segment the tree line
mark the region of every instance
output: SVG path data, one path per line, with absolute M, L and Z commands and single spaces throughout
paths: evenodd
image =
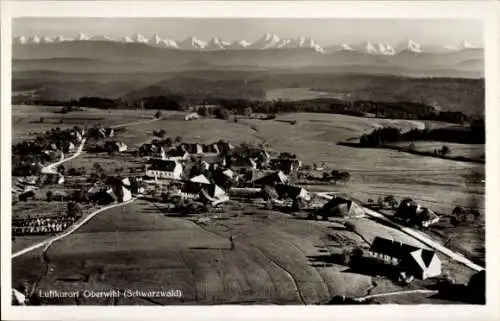
M 473 144 L 485 144 L 485 132 L 484 121 L 477 120 L 479 121 L 474 121 L 467 127 L 456 127 L 440 128 L 431 130 L 427 129 L 413 129 L 407 132 L 402 133 L 401 129 L 393 127 L 384 127 L 373 130 L 371 133 L 362 135 L 359 142 L 362 147 L 382 147 L 387 144 L 404 141 L 427 141 L 425 140 Z
M 325 98 L 297 101 L 275 100 L 228 99 L 209 97 L 204 99 L 198 98 L 190 98 L 177 94 L 167 94 L 169 95 L 143 97 L 139 99 L 119 98 L 114 99 L 97 97 L 82 97 L 78 99 L 64 101 L 60 100 L 48 100 L 34 99 L 31 103 L 36 105 L 57 106 L 67 107 L 60 111 L 65 113 L 73 111 L 70 107 L 89 107 L 107 109 L 115 108 L 169 110 L 184 110 L 193 105 L 200 105 L 197 110 L 202 116 L 212 114 L 219 118 L 227 118 L 229 113 L 247 116 L 252 113 L 273 114 L 292 112 L 312 112 L 341 114 L 364 117 L 394 118 L 401 119 L 434 120 L 455 123 L 462 123 L 472 120 L 470 116 L 458 111 L 439 111 L 433 106 L 421 103 L 409 102 L 394 102 L 363 100 L 345 100 L 329 98 Z M 214 110 L 206 107 L 207 104 L 220 106 Z

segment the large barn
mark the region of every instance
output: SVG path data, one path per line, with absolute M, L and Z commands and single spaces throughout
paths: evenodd
M 380 258 L 389 263 L 396 264 L 406 273 L 420 279 L 424 280 L 428 278 L 439 276 L 441 273 L 441 262 L 437 254 L 433 251 L 391 240 L 379 237 L 376 237 L 371 244 L 370 251 L 374 257 Z

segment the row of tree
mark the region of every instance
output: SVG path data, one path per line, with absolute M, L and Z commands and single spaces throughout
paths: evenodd
M 381 147 L 389 143 L 392 143 L 404 141 L 439 141 L 474 144 L 485 144 L 485 131 L 484 122 L 477 121 L 470 124 L 470 127 L 453 127 L 441 128 L 430 130 L 426 129 L 422 130 L 418 129 L 413 129 L 404 133 L 400 129 L 393 127 L 384 127 L 373 130 L 371 133 L 362 135 L 360 138 L 360 145 L 364 147 Z
M 460 111 L 437 111 L 435 107 L 427 104 L 403 101 L 399 102 L 374 101 L 370 100 L 345 100 L 329 98 L 295 101 L 273 100 L 275 101 L 242 99 L 226 99 L 211 97 L 194 99 L 177 94 L 170 94 L 161 96 L 147 96 L 139 99 L 125 98 L 119 98 L 113 99 L 97 97 L 82 97 L 76 100 L 61 101 L 43 100 L 35 100 L 33 104 L 52 106 L 63 106 L 62 112 L 68 112 L 72 111 L 71 107 L 90 107 L 107 109 L 114 108 L 131 108 L 165 110 L 183 110 L 194 104 L 203 105 L 196 110 L 201 116 L 208 116 L 212 114 L 216 117 L 226 119 L 226 114 L 230 113 L 249 116 L 253 113 L 272 114 L 291 112 L 311 112 L 334 113 L 358 116 L 372 115 L 376 117 L 405 119 L 436 120 L 454 123 L 462 123 L 467 121 L 471 118 Z M 206 104 L 221 106 L 215 109 L 206 107 Z

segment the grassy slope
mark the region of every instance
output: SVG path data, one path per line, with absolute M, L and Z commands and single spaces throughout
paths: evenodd
M 187 220 L 163 216 L 154 206 L 141 202 L 101 213 L 72 235 L 53 244 L 48 252 L 49 266 L 53 269 L 40 283 L 40 289 L 64 289 L 69 290 L 122 288 L 145 289 L 181 289 L 184 294 L 183 300 L 154 298 L 153 303 L 161 304 L 268 303 L 282 304 L 325 303 L 335 295 L 362 296 L 371 288 L 373 276 L 351 272 L 338 263 L 320 263 L 327 253 L 340 253 L 345 246 L 364 245 L 360 237 L 343 229 L 336 223 L 314 222 L 294 219 L 285 215 L 249 208 L 250 215 L 240 214 L 236 211 L 227 213 L 231 217 L 226 220 L 212 221 L 201 227 Z M 374 233 L 413 243 L 402 233 L 366 220 L 357 221 L 362 234 Z M 16 281 L 33 278 L 23 267 L 29 259 L 15 259 Z M 385 279 L 377 290 L 381 292 L 399 290 L 397 286 Z M 114 304 L 144 304 L 143 299 L 120 299 Z M 80 304 L 112 304 L 107 299 L 86 299 Z M 234 235 L 236 242 L 236 250 L 229 250 L 228 235 Z M 458 266 L 466 279 L 469 273 Z M 60 302 L 73 304 L 72 300 Z

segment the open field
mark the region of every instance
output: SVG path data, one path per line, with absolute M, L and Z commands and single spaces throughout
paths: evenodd
M 183 293 L 183 298 L 152 298 L 149 303 L 160 304 L 270 303 L 275 304 L 327 303 L 334 295 L 363 296 L 370 289 L 383 292 L 400 290 L 400 287 L 385 279 L 358 271 L 351 271 L 334 258 L 346 247 L 364 245 L 363 239 L 356 234 L 346 230 L 337 222 L 321 222 L 298 219 L 279 213 L 247 207 L 244 214 L 239 210 L 229 208 L 224 215 L 224 219 L 213 219 L 200 226 L 188 219 L 168 217 L 158 210 L 162 207 L 139 201 L 132 204 L 100 213 L 75 233 L 53 244 L 46 253 L 48 271 L 39 283 L 39 289 L 46 290 L 55 288 L 68 290 L 99 289 L 180 289 Z M 414 240 L 400 232 L 365 219 L 355 221 L 363 237 L 369 238 L 372 233 L 416 244 Z M 36 277 L 32 270 L 27 270 L 25 264 L 31 264 L 41 272 L 46 271 L 36 261 L 33 253 L 25 257 L 16 258 L 13 262 L 17 282 L 29 281 Z M 79 304 L 145 304 L 144 298 L 112 299 L 81 299 Z M 444 261 L 444 265 L 459 271 L 462 279 L 467 279 L 471 272 L 461 266 Z M 229 249 L 228 235 L 234 235 L 236 246 L 234 250 Z M 60 304 L 74 304 L 72 300 L 53 302 Z M 372 283 L 373 279 L 378 280 L 376 288 Z
M 156 111 L 150 110 L 141 111 L 131 110 L 108 110 L 88 108 L 82 111 L 76 111 L 65 114 L 57 113 L 63 107 L 13 105 L 12 108 L 12 144 L 34 137 L 38 133 L 58 127 L 63 129 L 72 127 L 76 125 L 81 126 L 92 126 L 98 124 L 105 126 L 111 126 L 119 124 L 137 121 L 143 119 L 151 119 Z M 42 117 L 44 122 L 39 122 Z
M 266 91 L 266 100 L 275 100 L 277 99 L 294 101 L 303 100 L 307 100 L 321 98 L 329 98 L 344 99 L 348 94 L 344 93 L 322 92 L 313 90 L 309 88 L 280 88 Z
M 403 147 L 408 147 L 410 143 L 414 143 L 416 151 L 428 152 L 432 152 L 436 149 L 440 149 L 445 145 L 450 148 L 450 152 L 447 156 L 454 157 L 459 157 L 461 156 L 474 159 L 484 159 L 485 153 L 485 144 L 463 144 L 443 142 L 431 141 L 417 141 L 415 142 L 402 142 L 394 143 L 394 146 Z

